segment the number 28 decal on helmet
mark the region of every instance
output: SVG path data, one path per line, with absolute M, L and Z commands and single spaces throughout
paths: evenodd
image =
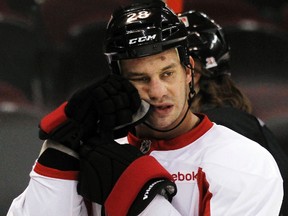
M 144 11 L 141 11 L 137 13 L 133 13 L 126 15 L 128 16 L 127 21 L 127 23 L 130 23 L 139 19 L 145 19 L 149 17 L 150 13 L 148 11 L 142 10 Z
M 144 10 L 137 13 L 132 13 L 127 15 L 127 23 L 131 23 L 140 19 L 145 19 L 149 17 L 151 13 L 145 10 Z M 129 40 L 129 44 L 141 43 L 142 42 L 152 40 L 156 38 L 156 34 L 153 35 L 143 36 L 135 38 L 133 38 Z

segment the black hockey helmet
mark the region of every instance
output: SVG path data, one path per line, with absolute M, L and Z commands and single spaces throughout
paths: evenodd
M 222 28 L 213 20 L 204 13 L 197 11 L 192 10 L 182 13 L 178 14 L 179 17 L 185 25 L 188 31 L 188 44 L 189 55 L 200 60 L 206 72 L 204 75 L 208 76 L 213 77 L 226 74 L 230 75 L 230 67 L 229 63 L 230 59 L 230 47 L 225 38 Z
M 180 21 L 175 13 L 168 8 L 164 2 L 160 1 L 149 1 L 151 2 L 137 3 L 133 4 L 124 8 L 119 9 L 114 12 L 107 26 L 107 30 L 105 42 L 104 52 L 108 59 L 108 61 L 114 73 L 120 73 L 118 63 L 119 60 L 126 59 L 138 58 L 160 53 L 171 48 L 177 48 L 182 64 L 189 65 L 189 56 L 187 50 L 187 30 L 184 24 Z

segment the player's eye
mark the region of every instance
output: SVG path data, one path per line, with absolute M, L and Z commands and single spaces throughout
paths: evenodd
M 149 82 L 149 78 L 144 76 L 142 77 L 133 77 L 129 79 L 133 82 Z
M 174 73 L 169 71 L 170 72 L 165 72 L 160 75 L 164 78 L 166 78 L 171 77 Z

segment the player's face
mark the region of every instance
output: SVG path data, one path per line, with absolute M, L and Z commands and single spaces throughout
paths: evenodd
M 148 117 L 147 122 L 154 127 L 158 129 L 169 129 L 176 125 L 182 118 L 187 108 L 187 97 L 189 90 L 188 85 L 191 80 L 191 73 L 181 65 L 177 51 L 175 49 L 171 49 L 159 54 L 135 59 L 121 60 L 121 66 L 122 74 L 131 81 L 138 90 L 141 98 L 149 103 L 152 109 L 151 115 Z

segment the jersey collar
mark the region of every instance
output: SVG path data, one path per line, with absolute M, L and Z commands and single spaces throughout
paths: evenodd
M 201 122 L 194 128 L 186 133 L 174 138 L 166 140 L 146 139 L 140 139 L 133 134 L 132 133 L 128 133 L 128 142 L 132 145 L 136 146 L 137 147 L 144 153 L 149 153 L 154 150 L 162 151 L 173 150 L 181 148 L 186 146 L 192 143 L 199 138 L 209 130 L 213 125 L 213 124 L 206 115 L 202 114 L 197 114 L 197 115 L 201 120 Z

